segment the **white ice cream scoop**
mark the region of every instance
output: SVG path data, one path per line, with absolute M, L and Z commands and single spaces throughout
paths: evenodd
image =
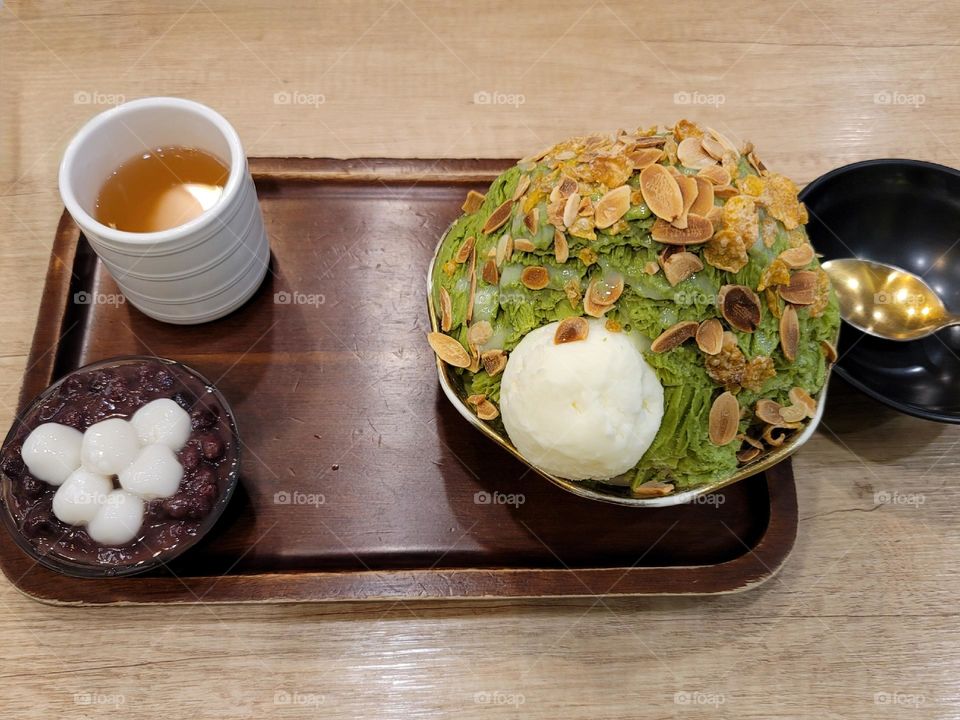
M 148 403 L 135 412 L 130 421 L 137 433 L 141 445 L 161 444 L 166 445 L 175 451 L 180 450 L 186 443 L 189 438 L 191 430 L 191 422 L 189 414 L 173 399 L 161 398 Z
M 129 492 L 135 493 L 145 499 L 164 498 L 174 495 L 177 491 L 183 475 L 183 469 L 172 449 L 165 444 L 152 444 L 143 448 L 132 463 L 120 472 L 119 481 L 122 487 Z
M 46 423 L 38 426 L 30 433 L 23 444 L 21 452 L 22 458 L 31 475 L 54 486 L 60 486 L 73 471 L 81 465 L 81 450 L 83 434 L 74 428 L 56 423 Z
M 144 502 L 138 495 L 122 490 L 113 490 L 88 524 L 87 531 L 93 540 L 104 545 L 122 545 L 137 537 L 144 515 Z
M 83 468 L 77 468 L 58 489 L 53 498 L 52 507 L 54 515 L 63 522 L 72 525 L 82 525 L 90 522 L 113 490 L 113 483 L 108 477 L 95 474 Z
M 590 320 L 587 338 L 557 345 L 554 338 L 558 323 L 548 324 L 527 334 L 510 354 L 502 379 L 500 395 L 500 410 L 505 427 L 512 442 L 528 461 L 549 473 L 572 480 L 611 479 L 633 468 L 652 443 L 659 429 L 663 413 L 663 389 L 654 371 L 642 357 L 642 339 L 624 332 L 609 332 L 602 320 Z
M 130 423 L 120 418 L 111 418 L 90 426 L 83 435 L 81 458 L 83 466 L 92 472 L 108 476 L 117 475 L 135 459 L 140 449 L 140 444 L 136 432 Z

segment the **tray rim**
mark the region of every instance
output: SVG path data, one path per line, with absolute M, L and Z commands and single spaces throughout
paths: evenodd
M 103 582 L 109 585 L 139 584 L 145 586 L 138 598 L 114 598 L 109 588 L 96 599 L 63 600 L 24 580 L 39 566 L 19 567 L 19 577 L 14 578 L 19 553 L 27 563 L 33 563 L 6 535 L 0 543 L 0 569 L 17 592 L 41 603 L 60 606 L 114 606 L 170 604 L 260 604 L 322 602 L 415 602 L 542 599 L 547 598 L 689 596 L 738 593 L 762 584 L 779 572 L 795 544 L 798 524 L 796 487 L 789 459 L 765 471 L 769 513 L 766 526 L 754 545 L 735 558 L 716 564 L 645 567 L 561 568 L 461 568 L 259 573 L 212 576 L 159 577 L 151 576 L 79 581 L 94 587 Z M 410 180 L 417 182 L 454 181 L 464 184 L 489 180 L 514 161 L 509 159 L 333 158 L 248 158 L 254 178 L 282 180 Z M 79 229 L 65 210 L 58 223 L 34 334 L 17 405 L 17 416 L 31 399 L 52 382 L 59 343 L 71 328 L 63 328 L 74 272 Z M 572 575 L 579 587 L 567 592 L 523 592 L 524 578 L 568 578 Z M 479 592 L 477 578 L 494 574 L 513 581 L 496 591 Z M 372 588 L 370 592 L 324 593 L 325 588 L 339 583 L 342 592 L 344 575 L 352 586 Z M 446 592 L 438 592 L 422 580 L 443 576 Z M 593 592 L 589 584 L 615 578 L 607 591 Z M 434 172 L 442 163 L 458 165 L 456 172 Z M 420 173 L 405 173 L 405 169 L 420 169 Z M 613 591 L 618 584 L 628 588 Z

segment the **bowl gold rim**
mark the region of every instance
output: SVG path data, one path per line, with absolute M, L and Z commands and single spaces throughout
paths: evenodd
M 435 356 L 439 382 L 445 395 L 458 412 L 474 427 L 529 468 L 553 484 L 577 496 L 596 501 L 630 507 L 665 507 L 690 503 L 699 497 L 716 491 L 765 471 L 790 457 L 811 438 L 820 423 L 824 412 L 827 390 L 834 365 L 828 365 L 823 386 L 814 398 L 817 402 L 817 412 L 803 430 L 781 446 L 770 451 L 754 461 L 740 467 L 730 476 L 692 489 L 661 497 L 649 498 L 638 498 L 601 492 L 578 482 L 559 477 L 538 467 L 525 458 L 507 438 L 503 437 L 485 422 L 479 419 L 468 407 L 462 394 L 458 392 L 450 375 L 448 365 Z M 429 265 L 426 278 L 427 305 L 431 331 L 440 332 L 438 319 L 433 303 L 433 275 L 440 250 L 448 234 L 458 220 L 454 220 L 440 236 Z M 839 335 L 839 328 L 833 341 L 835 345 Z

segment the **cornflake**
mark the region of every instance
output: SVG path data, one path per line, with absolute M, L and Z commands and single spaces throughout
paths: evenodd
M 762 291 L 774 286 L 784 284 L 788 284 L 790 280 L 790 271 L 787 265 L 780 257 L 776 258 L 762 271 L 758 285 L 757 290 Z
M 769 357 L 765 356 L 757 356 L 750 359 L 745 368 L 740 383 L 743 387 L 754 392 L 760 392 L 765 382 L 770 379 L 776 376 L 773 360 Z
M 814 301 L 809 307 L 809 317 L 817 318 L 821 316 L 829 304 L 831 285 L 828 274 L 821 268 L 817 268 L 817 277 L 816 296 Z
M 720 352 L 715 355 L 707 355 L 704 360 L 707 374 L 716 383 L 731 389 L 739 387 L 747 366 L 746 358 L 738 346 L 736 337 L 733 333 L 725 332 L 723 338 L 723 342 Z

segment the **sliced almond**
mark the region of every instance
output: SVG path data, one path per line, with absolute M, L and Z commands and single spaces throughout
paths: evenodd
M 596 227 L 601 229 L 609 227 L 622 218 L 630 207 L 631 186 L 623 185 L 604 194 L 594 206 L 594 215 Z
M 786 439 L 789 429 L 794 429 L 785 427 L 782 425 L 777 426 L 769 425 L 765 427 L 762 436 L 763 440 L 772 447 L 778 447 L 782 445 Z
M 472 319 L 475 302 L 477 278 L 476 269 L 477 255 L 475 247 L 470 255 L 468 274 L 469 276 L 469 291 L 468 302 L 465 317 L 466 323 L 470 323 Z
M 584 317 L 568 317 L 561 320 L 555 332 L 554 341 L 555 345 L 584 340 L 588 337 L 589 331 L 589 323 Z
M 524 174 L 520 178 L 511 199 L 515 201 L 522 197 L 531 184 L 531 179 L 529 175 Z
M 791 406 L 781 407 L 780 414 L 784 422 L 791 423 L 803 421 L 807 416 L 807 408 L 803 405 L 789 405 Z
M 472 346 L 479 348 L 488 342 L 492 336 L 493 332 L 490 322 L 482 320 L 472 324 L 468 329 L 467 336 L 468 343 Z
M 800 337 L 799 321 L 795 307 L 791 304 L 787 304 L 783 311 L 779 322 L 780 340 L 781 347 L 784 355 L 791 363 L 795 361 L 798 353 Z
M 710 137 L 717 141 L 726 151 L 738 158 L 739 156 L 739 152 L 735 144 L 720 132 L 707 126 L 705 129 Z
M 572 226 L 576 221 L 580 206 L 581 198 L 578 192 L 573 192 L 567 199 L 564 206 L 563 217 L 564 226 L 568 228 Z
M 511 239 L 509 234 L 505 233 L 499 238 L 496 249 L 495 261 L 498 268 L 502 266 L 507 257 L 507 246 L 508 242 L 512 243 Z
M 583 304 L 584 312 L 588 315 L 595 318 L 602 318 L 604 314 L 611 310 L 614 306 L 613 304 L 600 304 L 594 301 L 591 296 L 588 287 L 588 292 L 583 295 Z
M 465 263 L 469 258 L 475 244 L 475 238 L 472 236 L 465 239 L 459 248 L 453 259 L 459 264 Z
M 521 274 L 521 281 L 524 286 L 532 290 L 539 290 L 545 288 L 549 283 L 549 274 L 546 268 L 541 266 L 530 266 L 524 268 Z
M 556 188 L 558 192 L 558 197 L 563 198 L 568 198 L 574 193 L 578 191 L 579 185 L 577 180 L 567 175 L 563 175 Z
M 748 162 L 758 175 L 766 175 L 766 169 L 763 163 L 759 159 L 755 151 L 752 150 L 746 154 Z
M 660 136 L 655 135 L 651 136 L 636 137 L 631 139 L 631 144 L 636 148 L 661 147 L 666 143 L 667 139 L 665 136 Z
M 466 213 L 473 213 L 480 209 L 485 199 L 485 195 L 473 190 L 469 190 L 461 209 Z
M 649 275 L 656 275 L 660 271 L 661 267 L 657 262 L 652 261 L 648 261 L 644 266 L 644 272 Z
M 497 285 L 499 282 L 499 275 L 497 265 L 495 259 L 488 259 L 485 263 L 483 267 L 481 276 L 484 281 L 485 282 L 492 285 Z
M 815 254 L 813 247 L 809 244 L 805 244 L 785 250 L 778 256 L 790 269 L 801 269 L 807 266 L 813 261 Z
M 692 179 L 696 182 L 697 188 L 696 196 L 692 204 L 687 212 L 706 217 L 710 211 L 714 209 L 714 186 L 710 181 L 702 177 L 697 176 Z
M 794 387 L 789 392 L 788 396 L 793 404 L 799 406 L 803 406 L 806 410 L 807 417 L 812 418 L 816 415 L 817 407 L 817 401 L 804 389 L 800 387 Z
M 725 200 L 734 197 L 739 194 L 739 190 L 735 187 L 731 185 L 716 185 L 714 189 L 715 197 Z
M 701 216 L 689 213 L 687 217 L 687 227 L 683 229 L 677 228 L 661 218 L 656 220 L 651 230 L 651 236 L 655 241 L 671 245 L 690 245 L 703 243 L 710 239 L 714 231 L 710 221 Z
M 749 333 L 755 331 L 760 324 L 761 314 L 761 305 L 758 297 L 750 288 L 740 285 L 726 285 L 721 288 L 717 299 L 717 303 L 724 318 L 734 329 Z
M 523 252 L 532 252 L 536 250 L 536 245 L 530 240 L 523 238 L 518 238 L 513 241 L 513 246 L 515 250 Z
M 761 452 L 761 450 L 752 446 L 748 446 L 742 449 L 737 452 L 736 456 L 739 463 L 744 464 L 748 463 L 755 459 Z
M 487 219 L 481 231 L 485 234 L 490 234 L 503 226 L 509 219 L 513 203 L 513 200 L 507 200 L 495 209 Z
M 494 404 L 489 400 L 485 398 L 477 407 L 477 415 L 479 419 L 486 421 L 493 420 L 499 416 L 499 412 L 495 404 Z
M 663 255 L 662 264 L 665 276 L 671 286 L 675 286 L 680 282 L 687 279 L 697 272 L 703 270 L 703 263 L 697 255 L 686 251 L 682 251 Z
M 569 257 L 569 246 L 566 237 L 563 232 L 555 228 L 554 237 L 554 252 L 557 263 L 561 264 L 566 263 Z
M 531 235 L 536 235 L 539 230 L 539 208 L 533 207 L 524 217 L 524 224 Z
M 447 332 L 451 329 L 452 323 L 452 305 L 451 298 L 448 291 L 441 286 L 439 294 L 440 295 L 441 323 L 441 329 L 443 332 Z
M 780 413 L 782 406 L 778 403 L 769 399 L 760 399 L 755 403 L 754 413 L 759 420 L 770 425 L 778 425 L 784 422 Z
M 658 353 L 666 352 L 679 346 L 696 335 L 699 325 L 696 321 L 680 321 L 663 331 L 651 344 L 651 351 Z
M 683 200 L 680 188 L 676 180 L 663 165 L 653 164 L 643 169 L 640 174 L 640 187 L 643 198 L 653 214 L 669 223 L 676 219 L 681 214 L 683 207 Z
M 706 179 L 716 186 L 729 186 L 731 182 L 731 174 L 725 169 L 716 165 L 710 165 L 701 168 L 698 172 L 698 176 Z
M 723 343 L 723 327 L 719 320 L 715 318 L 711 318 L 702 322 L 697 329 L 695 337 L 696 342 L 701 351 L 708 355 L 716 355 L 721 352 Z
M 466 349 L 456 340 L 449 336 L 439 332 L 432 332 L 427 335 L 428 342 L 438 357 L 444 362 L 454 367 L 467 368 L 471 362 L 470 356 Z
M 798 271 L 791 275 L 789 284 L 778 286 L 778 292 L 781 297 L 788 302 L 797 305 L 811 305 L 817 300 L 818 275 L 812 271 Z
M 467 397 L 467 403 L 471 405 L 477 406 L 486 399 L 486 394 L 475 394 Z
M 725 151 L 724 146 L 715 139 L 705 134 L 700 140 L 703 149 L 710 157 L 719 162 L 722 158 Z
M 825 357 L 826 361 L 830 366 L 838 361 L 838 355 L 836 347 L 831 343 L 827 341 L 821 341 L 821 349 Z
M 675 178 L 681 190 L 683 205 L 681 213 L 672 223 L 674 227 L 681 229 L 686 229 L 688 222 L 688 214 L 697 197 L 698 191 L 698 185 L 696 179 L 685 175 L 681 175 Z
M 641 170 L 659 161 L 663 155 L 662 150 L 655 148 L 641 148 L 627 154 L 627 156 L 633 165 L 635 171 Z
M 715 399 L 710 409 L 708 421 L 708 432 L 711 443 L 718 446 L 723 446 L 733 441 L 738 432 L 740 417 L 740 408 L 737 398 L 727 390 Z
M 507 354 L 501 349 L 495 349 L 481 353 L 481 363 L 486 373 L 492 377 L 500 373 L 506 365 L 507 361 Z
M 603 278 L 593 280 L 588 287 L 586 295 L 595 305 L 608 306 L 613 305 L 621 296 L 625 286 L 623 277 L 618 274 L 611 279 Z
M 710 210 L 705 217 L 711 224 L 715 232 L 719 230 L 722 224 L 723 211 L 721 207 L 715 205 Z
M 701 138 L 692 136 L 684 139 L 678 144 L 677 151 L 677 157 L 681 164 L 687 168 L 696 169 L 716 165 L 717 161 L 706 152 L 701 142 Z
M 647 481 L 632 489 L 631 493 L 634 497 L 641 498 L 663 497 L 668 495 L 674 491 L 674 484 L 667 483 L 660 481 Z

